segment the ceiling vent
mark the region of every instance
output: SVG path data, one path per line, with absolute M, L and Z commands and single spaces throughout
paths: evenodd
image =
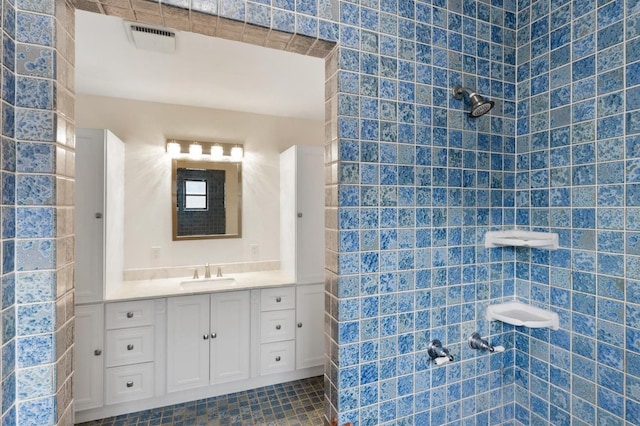
M 129 22 L 125 22 L 128 38 L 134 44 L 137 49 L 153 51 L 165 53 L 175 53 L 175 40 L 176 36 L 175 32 L 162 28 L 156 28 L 147 26 L 143 26 L 136 23 Z

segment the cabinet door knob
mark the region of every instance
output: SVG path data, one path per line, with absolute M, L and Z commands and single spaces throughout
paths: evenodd
M 129 381 L 126 383 L 126 387 L 129 388 L 133 387 L 134 384 L 133 381 Z
M 303 217 L 303 213 L 302 212 L 298 212 L 297 215 L 298 218 L 302 218 Z
M 280 298 L 282 297 L 276 297 L 276 299 L 275 299 L 277 303 L 280 303 L 282 299 Z
M 297 327 L 300 328 L 302 328 L 303 325 L 300 321 L 298 324 L 297 322 Z
M 134 317 L 134 313 L 130 311 L 131 312 L 127 312 L 126 317 L 129 318 L 129 319 Z
M 275 359 L 276 362 L 279 362 L 281 359 L 280 355 L 279 357 L 278 355 Z
M 281 325 L 277 324 L 279 325 L 276 325 L 275 329 L 276 327 L 276 330 L 280 330 L 281 329 Z
M 97 219 L 101 219 L 103 216 L 101 212 L 96 212 L 95 214 L 95 218 Z
M 204 340 L 208 340 L 209 339 L 209 335 L 208 334 L 204 334 L 203 337 Z
M 102 353 L 103 352 L 99 349 L 97 349 L 94 351 L 94 355 L 96 356 L 100 356 Z
M 131 351 L 132 350 L 134 349 L 134 345 L 132 344 L 128 344 L 127 346 L 127 350 Z
M 213 339 L 217 337 L 217 333 L 213 332 L 215 333 L 211 333 L 211 338 Z

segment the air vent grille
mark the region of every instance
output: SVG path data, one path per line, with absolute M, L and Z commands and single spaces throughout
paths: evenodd
M 165 37 L 171 37 L 171 38 L 175 37 L 175 33 L 165 30 L 163 30 L 135 25 L 131 25 L 131 30 L 134 31 L 145 33 L 147 34 L 160 36 Z
M 165 53 L 174 53 L 176 48 L 176 32 L 170 30 L 165 28 L 156 28 L 148 26 L 143 26 L 136 23 L 129 22 L 125 22 L 125 26 L 127 31 L 129 40 L 132 42 L 137 49 Z

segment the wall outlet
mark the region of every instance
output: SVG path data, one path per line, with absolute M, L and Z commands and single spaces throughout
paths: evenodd
M 161 247 L 159 246 L 152 246 L 151 249 L 151 259 L 154 260 L 158 260 L 160 256 Z
M 257 244 L 251 244 L 250 248 L 251 256 L 251 260 L 258 260 L 259 256 L 259 245 Z

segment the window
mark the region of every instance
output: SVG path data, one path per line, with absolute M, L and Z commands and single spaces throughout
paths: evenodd
M 207 182 L 198 180 L 185 180 L 185 210 L 207 210 Z

